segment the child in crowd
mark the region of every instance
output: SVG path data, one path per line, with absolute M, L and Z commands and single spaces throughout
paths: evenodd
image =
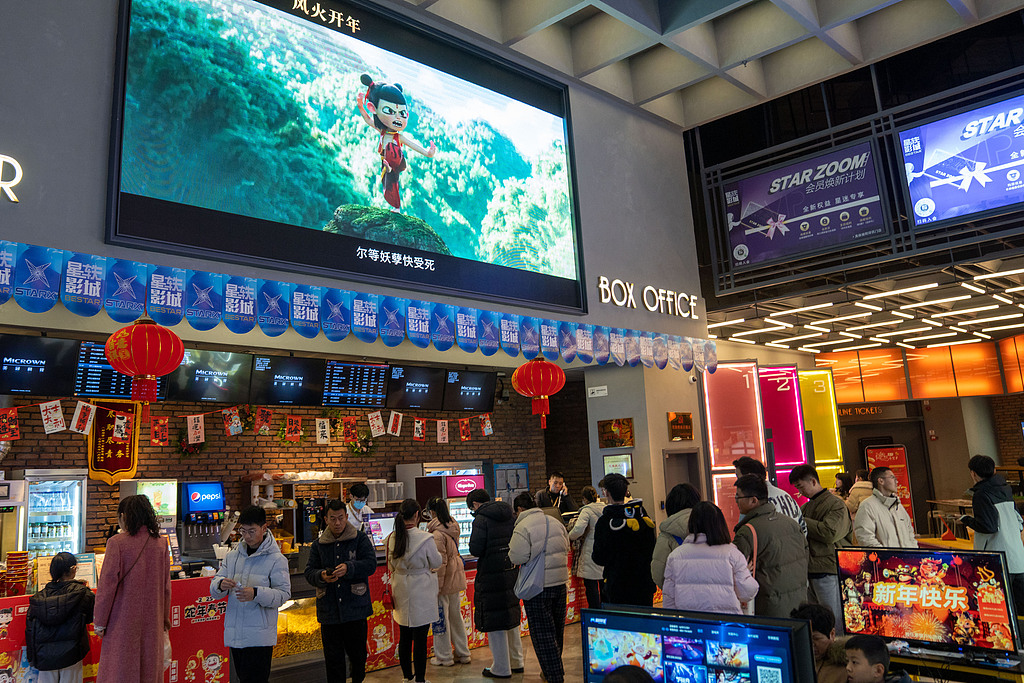
M 903 671 L 887 674 L 890 662 L 889 654 L 884 641 L 877 636 L 863 635 L 856 635 L 849 638 L 845 645 L 847 660 L 847 680 L 851 683 L 910 683 L 911 679 L 907 673 Z
M 790 613 L 792 618 L 811 622 L 812 640 L 818 683 L 847 683 L 847 658 L 844 645 L 847 639 L 836 639 L 835 618 L 828 607 L 814 603 L 804 603 Z
M 60 552 L 50 562 L 51 582 L 30 598 L 26 629 L 27 656 L 30 663 L 39 670 L 39 683 L 79 682 L 83 680 L 83 660 L 90 648 L 87 626 L 93 619 L 95 596 L 83 582 L 76 580 L 77 560 L 70 552 Z

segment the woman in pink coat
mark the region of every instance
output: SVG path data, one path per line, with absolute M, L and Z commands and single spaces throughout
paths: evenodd
M 758 593 L 758 584 L 751 574 L 744 556 L 731 542 L 729 530 L 721 510 L 712 503 L 704 501 L 696 504 L 692 509 L 688 525 L 689 534 L 677 548 L 670 553 L 666 564 L 663 591 L 663 607 L 670 609 L 741 614 L 741 602 L 751 601 Z
M 167 540 L 159 535 L 159 528 L 152 505 L 145 495 L 134 495 L 121 500 L 117 511 L 121 532 L 108 540 L 97 589 L 94 622 L 96 633 L 103 639 L 97 680 L 106 683 L 162 683 L 164 670 L 164 632 L 170 629 L 170 566 Z
M 426 529 L 432 534 L 443 562 L 438 572 L 438 584 L 439 620 L 432 625 L 435 656 L 429 662 L 436 666 L 451 666 L 456 663 L 466 664 L 471 662 L 468 638 L 461 610 L 461 594 L 467 587 L 464 565 L 459 549 L 460 528 L 458 522 L 452 518 L 444 498 L 434 497 L 429 500 L 426 508 L 429 521 Z

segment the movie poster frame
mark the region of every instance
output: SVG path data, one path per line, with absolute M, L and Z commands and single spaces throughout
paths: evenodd
M 286 271 L 486 301 L 501 301 L 533 308 L 580 315 L 588 312 L 586 278 L 569 84 L 545 76 L 390 9 L 362 0 L 319 0 L 324 8 L 353 8 L 410 38 L 414 50 L 430 50 L 407 58 L 436 69 L 444 59 L 461 71 L 458 75 L 519 102 L 530 103 L 528 91 L 517 95 L 516 90 L 532 89 L 534 106 L 543 99 L 557 104 L 565 131 L 566 167 L 577 276 L 574 280 L 466 259 L 457 259 L 457 278 L 439 277 L 435 283 L 412 277 L 387 276 L 338 267 L 323 244 L 333 236 L 316 230 L 151 198 L 142 198 L 148 212 L 168 215 L 157 224 L 128 230 L 122 223 L 123 204 L 134 197 L 120 192 L 129 34 L 132 0 L 121 0 L 118 11 L 109 148 L 104 237 L 108 244 Z M 197 240 L 213 224 L 221 226 L 211 242 L 239 245 L 234 249 L 190 243 L 187 235 L 176 239 L 170 236 L 196 217 L 203 217 L 203 225 L 190 228 Z M 293 3 L 283 0 L 251 0 L 288 14 Z M 281 229 L 295 234 L 280 236 L 272 243 L 268 238 Z M 420 253 L 409 247 L 400 247 L 403 251 Z M 172 231 L 166 229 L 169 223 L 179 227 Z M 465 78 L 469 69 L 477 78 Z M 137 217 L 135 223 L 150 223 Z
M 1020 88 L 1012 95 L 987 98 L 976 104 L 970 104 L 962 99 L 965 95 L 961 94 L 961 99 L 948 112 L 924 117 L 911 124 L 896 126 L 888 136 L 891 140 L 894 161 L 898 162 L 895 169 L 896 181 L 899 186 L 910 229 L 916 234 L 1010 214 L 1024 210 L 1024 200 L 1005 205 L 1001 207 L 976 211 L 945 219 L 918 225 L 913 213 L 913 204 L 905 169 L 905 161 L 900 136 L 906 131 L 918 128 L 1016 98 L 1024 98 L 1024 88 Z
M 720 213 L 718 219 L 718 236 L 727 255 L 731 271 L 737 273 L 756 270 L 775 264 L 808 258 L 818 255 L 835 251 L 836 245 L 822 247 L 743 265 L 736 265 L 732 256 L 732 246 L 729 236 L 727 212 L 725 202 L 726 187 L 737 184 L 754 177 L 768 174 L 788 166 L 798 165 L 813 159 L 838 152 L 867 143 L 872 155 L 871 165 L 874 170 L 879 199 L 883 232 L 856 240 L 847 240 L 840 243 L 845 248 L 891 238 L 892 234 L 892 226 L 890 210 L 890 197 L 883 168 L 880 164 L 880 142 L 878 136 L 870 136 L 831 147 L 825 150 L 803 155 L 731 178 L 720 180 L 717 189 L 721 194 L 722 204 L 717 209 Z

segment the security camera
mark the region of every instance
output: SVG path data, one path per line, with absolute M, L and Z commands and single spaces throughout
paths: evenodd
M 688 379 L 689 383 L 694 384 L 698 383 L 698 379 L 696 375 L 689 375 Z

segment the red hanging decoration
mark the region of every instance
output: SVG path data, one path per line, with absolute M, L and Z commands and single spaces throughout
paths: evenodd
M 559 366 L 546 360 L 542 356 L 538 356 L 514 370 L 512 378 L 512 386 L 519 394 L 533 399 L 532 406 L 532 413 L 541 415 L 541 422 L 542 428 L 546 428 L 546 416 L 549 412 L 549 397 L 562 389 L 565 384 L 565 373 Z
M 120 329 L 110 336 L 105 345 L 105 354 L 115 371 L 132 377 L 132 400 L 143 402 L 143 422 L 149 422 L 149 403 L 158 400 L 158 378 L 171 373 L 181 364 L 184 353 L 183 342 L 174 332 L 157 324 L 149 318 L 140 318 L 131 325 Z

